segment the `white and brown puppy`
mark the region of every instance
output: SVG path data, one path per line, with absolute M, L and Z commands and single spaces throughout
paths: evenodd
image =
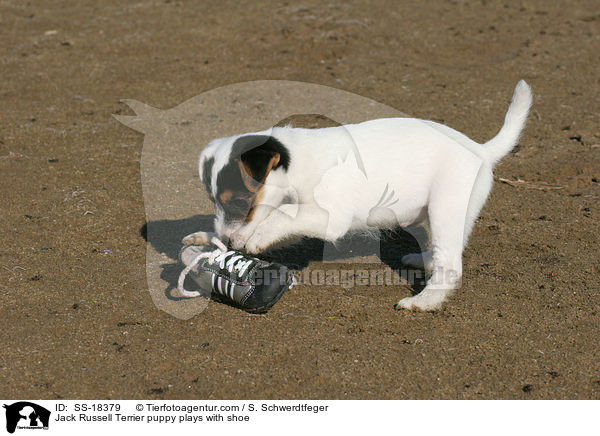
M 407 118 L 378 119 L 357 124 L 318 129 L 309 129 L 285 127 L 213 140 L 201 153 L 199 164 L 200 176 L 216 206 L 215 230 L 219 237 L 230 240 L 231 247 L 253 253 L 305 236 L 335 241 L 350 231 L 411 225 L 428 218 L 431 234 L 432 249 L 420 254 L 408 254 L 401 259 L 405 264 L 427 269 L 431 275 L 424 290 L 417 295 L 403 299 L 397 304 L 398 308 L 429 310 L 439 309 L 450 293 L 459 286 L 462 273 L 462 253 L 475 221 L 489 194 L 493 182 L 492 167 L 514 147 L 525 124 L 532 98 L 530 88 L 524 81 L 519 81 L 503 125 L 497 136 L 484 144 L 479 144 L 451 128 L 431 121 Z M 184 238 L 184 243 L 203 242 L 206 234 L 199 232 Z

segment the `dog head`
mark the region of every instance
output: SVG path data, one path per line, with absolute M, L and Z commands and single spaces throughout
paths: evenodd
M 202 151 L 199 162 L 199 169 L 200 177 L 216 207 L 215 232 L 222 238 L 229 239 L 234 232 L 251 220 L 256 206 L 260 204 L 263 191 L 269 174 L 273 171 L 280 170 L 287 171 L 289 166 L 290 158 L 288 149 L 278 140 L 269 134 L 248 134 L 245 135 L 219 139 L 212 142 Z

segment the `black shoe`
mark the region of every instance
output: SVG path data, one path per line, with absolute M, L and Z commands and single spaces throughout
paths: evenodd
M 180 259 L 186 268 L 181 272 L 178 283 L 178 289 L 181 295 L 187 297 L 196 297 L 204 294 L 199 291 L 186 291 L 182 285 L 188 273 L 204 291 L 209 291 L 221 302 L 229 304 L 251 313 L 263 313 L 268 311 L 281 297 L 285 291 L 293 286 L 296 282 L 291 272 L 283 265 L 249 257 L 238 251 L 228 250 L 220 240 L 213 238 L 213 243 L 217 248 L 204 245 L 192 245 L 184 246 L 180 252 Z

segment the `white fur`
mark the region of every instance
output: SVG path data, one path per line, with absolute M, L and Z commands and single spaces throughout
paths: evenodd
M 422 254 L 408 254 L 401 259 L 405 264 L 426 269 L 432 273 L 424 290 L 418 295 L 402 299 L 397 308 L 428 310 L 438 310 L 451 292 L 459 286 L 462 274 L 462 253 L 475 221 L 489 194 L 493 181 L 492 166 L 514 147 L 525 124 L 532 98 L 530 88 L 524 81 L 519 81 L 502 128 L 495 138 L 482 145 L 446 126 L 430 121 L 406 118 L 379 119 L 357 124 L 322 129 L 278 128 L 256 133 L 274 136 L 290 151 L 290 165 L 287 172 L 282 169 L 273 170 L 267 177 L 264 197 L 250 222 L 224 223 L 222 211 L 217 208 L 215 230 L 221 237 L 229 238 L 233 248 L 257 253 L 296 237 L 308 236 L 334 242 L 349 231 L 407 226 L 429 218 L 432 248 Z M 215 181 L 219 170 L 227 163 L 233 142 L 242 135 L 214 140 L 205 149 L 200 158 L 201 178 L 204 159 L 215 157 L 212 175 L 212 192 L 216 195 Z

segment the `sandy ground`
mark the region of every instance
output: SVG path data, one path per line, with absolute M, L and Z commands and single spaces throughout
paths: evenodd
M 0 208 L 0 252 L 1 398 L 120 398 L 515 399 L 600 399 L 599 321 L 600 125 L 599 121 L 600 9 L 597 1 L 550 2 L 538 0 L 495 2 L 488 1 L 356 2 L 352 5 L 316 1 L 232 2 L 153 1 L 124 4 L 112 2 L 0 1 Z M 374 99 L 411 115 L 441 121 L 483 142 L 493 136 L 500 126 L 515 83 L 523 77 L 535 92 L 534 109 L 519 146 L 496 169 L 496 177 L 528 183 L 496 183 L 464 255 L 464 285 L 440 313 L 394 312 L 392 304 L 411 293 L 408 288 L 367 286 L 351 288 L 300 286 L 287 293 L 268 315 L 254 316 L 214 302 L 199 316 L 183 321 L 157 309 L 148 294 L 145 271 L 146 242 L 140 232 L 146 221 L 139 174 L 143 135 L 118 123 L 110 114 L 132 114 L 119 99 L 132 98 L 167 109 L 214 87 L 256 79 L 286 79 L 329 85 Z

